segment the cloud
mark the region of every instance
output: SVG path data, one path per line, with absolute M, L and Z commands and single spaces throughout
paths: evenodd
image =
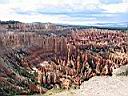
M 0 4 L 4 4 L 9 3 L 9 0 L 0 0 Z
M 3 20 L 13 20 L 11 19 L 18 20 L 24 22 L 46 22 L 59 23 L 78 24 L 93 24 L 99 22 L 99 23 L 114 22 L 119 22 L 128 21 L 127 19 L 128 13 L 128 0 L 0 0 L 0 14 L 1 12 L 0 19 Z
M 100 9 L 101 8 L 104 9 L 106 12 L 111 13 L 128 13 L 128 3 L 117 3 L 119 4 L 115 4 L 103 5 L 105 4 L 101 5 Z

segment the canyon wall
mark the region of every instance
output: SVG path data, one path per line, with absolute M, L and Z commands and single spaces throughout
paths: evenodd
M 128 64 L 128 34 L 120 31 L 116 31 L 96 29 L 84 29 L 80 30 L 73 30 L 67 37 L 61 36 L 47 36 L 33 32 L 12 32 L 10 31 L 5 33 L 1 33 L 0 40 L 1 50 L 7 49 L 1 57 L 2 61 L 1 59 L 0 65 L 3 69 L 0 69 L 0 81 L 5 83 L 0 83 L 3 86 L 7 84 L 22 94 L 26 94 L 31 93 L 31 94 L 38 93 L 44 93 L 48 90 L 56 87 L 69 89 L 71 87 L 78 88 L 81 84 L 81 83 L 89 79 L 94 76 L 107 75 L 112 76 L 113 70 L 122 66 Z M 10 81 L 5 81 L 8 76 Z M 25 86 L 20 85 L 22 81 Z M 13 80 L 16 81 L 18 82 L 13 82 Z M 14 88 L 13 84 L 16 85 Z

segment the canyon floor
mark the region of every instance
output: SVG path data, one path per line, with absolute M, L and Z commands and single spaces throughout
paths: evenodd
M 81 86 L 80 85 L 80 89 L 73 89 L 61 91 L 62 92 L 56 91 L 58 92 L 54 91 L 55 92 L 51 91 L 50 91 L 46 94 L 43 96 L 128 96 L 128 76 L 118 76 L 116 75 L 124 72 L 124 69 L 128 68 L 128 67 L 124 66 L 126 67 L 121 67 L 121 68 L 114 71 L 114 75 L 110 77 L 111 76 L 97 76 L 92 78 L 87 81 L 83 82 Z

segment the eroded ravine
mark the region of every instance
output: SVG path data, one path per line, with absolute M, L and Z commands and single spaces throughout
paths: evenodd
M 44 94 L 48 90 L 56 87 L 69 89 L 71 87 L 75 88 L 81 86 L 82 82 L 87 80 L 94 76 L 105 75 L 111 76 L 114 68 L 115 69 L 123 65 L 128 64 L 128 35 L 127 33 L 105 30 L 88 29 L 82 30 L 72 31 L 70 35 L 66 37 L 54 36 L 47 37 L 34 33 L 3 33 L 0 37 L 1 46 L 3 46 L 1 50 L 1 58 L 0 63 L 1 69 L 0 69 L 1 93 L 6 95 L 11 94 Z

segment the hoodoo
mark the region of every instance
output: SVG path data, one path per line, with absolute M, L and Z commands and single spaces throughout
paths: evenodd
M 1 24 L 2 30 L 7 29 L 6 32 L 1 32 L 0 35 L 0 91 L 0 95 L 8 95 L 10 94 L 23 95 L 42 94 L 53 88 L 62 88 L 69 89 L 72 87 L 78 88 L 84 81 L 86 81 L 94 76 L 98 76 L 105 75 L 112 76 L 113 70 L 121 66 L 128 64 L 128 33 L 123 32 L 118 30 L 94 29 L 90 28 L 86 29 L 80 29 L 75 30 L 74 28 L 67 28 L 60 26 L 59 27 L 53 24 L 33 24 L 17 23 L 15 24 L 4 24 L 6 25 Z

